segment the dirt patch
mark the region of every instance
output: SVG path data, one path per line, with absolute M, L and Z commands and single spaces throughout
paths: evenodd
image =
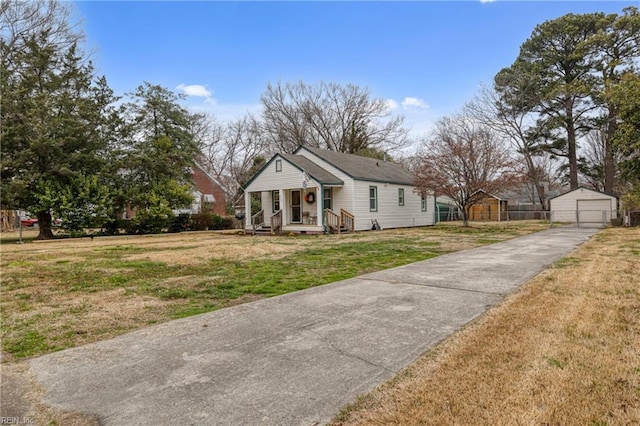
M 194 265 L 214 259 L 224 259 L 243 260 L 259 258 L 277 258 L 304 248 L 306 244 L 302 242 L 289 244 L 274 243 L 267 238 L 258 239 L 242 238 L 240 242 L 236 239 L 225 239 L 190 241 L 189 247 L 178 250 L 166 251 L 167 248 L 180 248 L 180 243 L 172 246 L 154 246 L 145 252 L 131 255 L 126 257 L 127 260 L 145 260 L 157 262 L 162 262 L 172 265 Z

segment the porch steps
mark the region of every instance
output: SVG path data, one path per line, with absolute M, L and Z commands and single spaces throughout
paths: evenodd
M 343 225 L 343 226 L 340 227 L 339 232 L 339 233 L 343 234 L 344 233 L 349 233 L 351 232 L 349 228 Z M 338 228 L 333 226 L 330 226 L 329 229 L 329 233 L 333 234 L 337 234 L 338 232 Z
M 264 225 L 257 229 L 256 228 L 254 235 L 271 235 L 272 233 L 272 229 L 270 225 Z

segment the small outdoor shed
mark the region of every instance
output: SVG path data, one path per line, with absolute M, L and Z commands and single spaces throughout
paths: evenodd
M 612 219 L 617 219 L 617 196 L 582 187 L 576 189 L 557 196 L 550 199 L 550 208 L 553 221 L 577 223 L 579 224 L 599 224 L 606 225 Z
M 480 201 L 472 206 L 469 211 L 469 221 L 502 221 L 507 220 L 508 206 L 507 200 L 493 194 L 488 193 L 484 191 L 477 191 L 484 195 Z

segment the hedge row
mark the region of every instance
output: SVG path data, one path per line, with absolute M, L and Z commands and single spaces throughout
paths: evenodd
M 103 228 L 105 234 L 111 235 L 115 235 L 123 232 L 127 234 L 149 234 L 167 232 L 175 233 L 185 231 L 219 230 L 226 229 L 233 229 L 234 222 L 232 217 L 225 217 L 212 213 L 189 214 L 187 213 L 169 217 L 165 217 L 146 215 L 138 215 L 131 219 L 119 219 L 105 224 Z

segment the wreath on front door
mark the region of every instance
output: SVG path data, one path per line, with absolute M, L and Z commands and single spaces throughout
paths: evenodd
M 315 201 L 315 194 L 313 193 L 309 193 L 305 195 L 305 201 L 309 204 L 313 204 Z

